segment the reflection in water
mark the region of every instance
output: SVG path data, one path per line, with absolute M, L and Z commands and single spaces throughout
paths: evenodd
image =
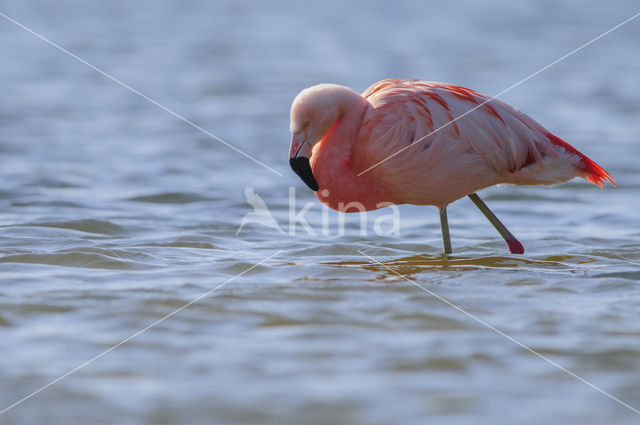
M 380 264 L 366 259 L 362 260 L 352 260 L 321 263 L 326 265 L 342 267 L 356 267 L 374 271 L 379 271 L 394 275 L 398 274 L 409 277 L 423 272 L 440 270 L 447 271 L 459 271 L 489 269 L 498 269 L 520 271 L 527 270 L 540 273 L 565 271 L 587 273 L 590 269 L 583 265 L 593 263 L 597 267 L 597 259 L 571 255 L 542 257 L 538 259 L 530 259 L 513 256 L 489 256 L 435 255 L 421 254 L 395 259 L 382 261 L 378 259 Z

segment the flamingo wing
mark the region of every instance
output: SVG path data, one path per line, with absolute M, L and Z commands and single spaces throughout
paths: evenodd
M 604 181 L 614 182 L 608 173 L 573 147 L 552 134 L 530 117 L 503 102 L 459 86 L 418 80 L 388 79 L 372 85 L 362 95 L 372 106 L 364 117 L 356 149 L 359 149 L 360 169 L 370 167 L 392 155 L 403 157 L 408 168 L 420 168 L 419 164 L 439 167 L 444 173 L 454 167 L 477 173 L 479 188 L 502 182 L 521 184 L 555 184 L 579 175 L 602 187 Z M 487 178 L 486 169 L 494 172 L 493 179 Z M 483 164 L 477 162 L 481 157 Z

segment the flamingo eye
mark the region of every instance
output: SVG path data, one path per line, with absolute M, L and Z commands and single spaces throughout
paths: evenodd
M 305 130 L 308 126 L 309 128 L 310 122 L 311 121 L 307 119 L 304 123 L 303 126 L 303 127 Z

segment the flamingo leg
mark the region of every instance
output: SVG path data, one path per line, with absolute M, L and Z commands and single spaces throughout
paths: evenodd
M 451 254 L 452 252 L 450 236 L 446 207 L 441 209 L 440 210 L 440 216 L 443 244 L 444 254 Z
M 468 196 L 481 211 L 501 235 L 508 245 L 510 253 L 520 254 L 524 254 L 524 248 L 520 242 L 515 237 L 480 198 L 476 193 L 473 193 L 468 195 Z

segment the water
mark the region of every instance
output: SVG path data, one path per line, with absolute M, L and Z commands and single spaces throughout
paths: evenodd
M 499 187 L 483 191 L 484 199 L 527 247 L 525 256 L 509 256 L 499 236 L 467 199 L 458 201 L 448 209 L 455 255 L 442 258 L 438 218 L 434 208 L 402 206 L 400 236 L 377 236 L 372 222 L 390 211 L 371 212 L 363 236 L 358 215 L 348 215 L 341 236 L 337 212 L 326 213 L 288 167 L 288 107 L 298 90 L 319 82 L 339 82 L 361 91 L 374 81 L 393 76 L 452 82 L 490 94 L 497 93 L 639 11 L 633 0 L 584 7 L 583 2 L 458 2 L 453 4 L 414 2 L 278 2 L 36 1 L 4 0 L 1 11 L 270 166 L 282 176 L 270 172 L 5 20 L 0 18 L 0 157 L 2 161 L 0 185 L 0 410 L 13 403 L 219 285 L 226 285 L 1 415 L 2 424 L 379 424 L 638 423 L 638 415 L 395 274 L 399 273 L 634 407 L 640 409 L 640 275 L 638 143 L 640 103 L 639 21 L 632 22 L 502 96 L 597 161 L 615 176 L 619 189 L 601 189 L 577 180 L 552 188 Z M 284 232 L 250 223 L 236 236 L 241 218 L 251 210 L 243 194 L 247 185 L 263 198 Z M 307 218 L 316 235 L 288 227 L 289 188 L 294 186 L 297 209 L 312 201 Z M 267 259 L 241 276 L 228 280 Z

